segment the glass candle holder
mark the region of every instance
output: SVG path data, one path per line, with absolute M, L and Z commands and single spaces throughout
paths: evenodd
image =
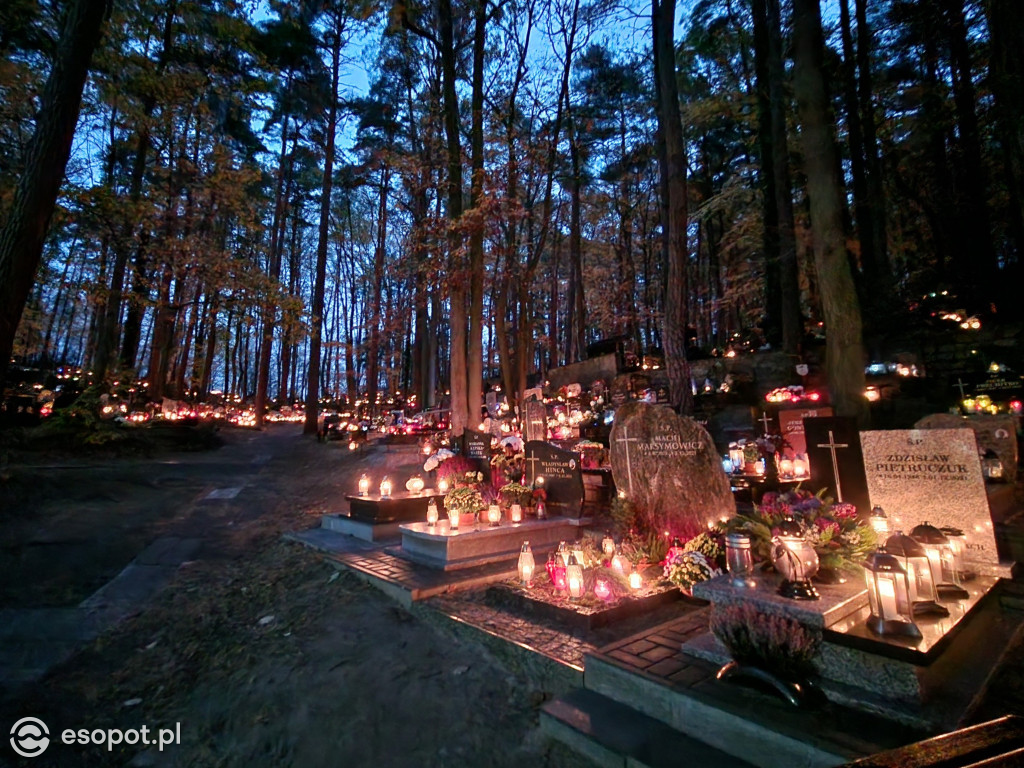
M 730 581 L 733 586 L 741 588 L 751 588 L 756 587 L 756 583 L 752 577 L 754 569 L 751 546 L 751 541 L 749 535 L 740 533 L 733 533 L 725 536 L 725 541 L 727 568 L 731 577 Z
M 510 522 L 514 524 L 522 523 L 522 509 L 521 504 L 515 503 L 510 506 L 509 516 Z

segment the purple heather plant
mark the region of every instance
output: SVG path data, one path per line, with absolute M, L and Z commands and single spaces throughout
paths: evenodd
M 812 673 L 812 661 L 820 646 L 822 639 L 821 634 L 812 630 L 792 619 L 762 612 L 751 603 L 741 603 L 733 605 L 715 607 L 711 617 L 710 627 L 715 636 L 725 645 L 734 659 L 742 664 L 749 664 L 786 677 L 804 677 Z

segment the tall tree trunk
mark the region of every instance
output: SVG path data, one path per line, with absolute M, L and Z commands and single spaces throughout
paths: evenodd
M 331 45 L 332 62 L 330 99 L 327 116 L 324 167 L 322 182 L 317 251 L 311 312 L 309 344 L 309 355 L 305 399 L 304 434 L 315 434 L 318 428 L 320 371 L 327 256 L 335 153 L 335 136 L 337 124 L 339 78 L 340 74 L 340 57 L 343 40 L 344 17 L 339 11 L 334 18 L 335 23 Z
M 816 269 L 827 339 L 826 374 L 836 414 L 864 419 L 867 413 L 864 391 L 864 356 L 860 310 L 848 259 L 842 222 L 843 193 L 838 174 L 837 151 L 833 134 L 834 126 L 823 70 L 824 44 L 821 23 L 819 0 L 794 0 L 793 21 L 794 85 L 801 128 L 800 134 L 806 171 Z
M 686 332 L 688 324 L 687 245 L 687 171 L 685 141 L 679 105 L 675 60 L 674 34 L 675 0 L 652 0 L 652 24 L 657 113 L 664 153 L 661 165 L 662 188 L 666 197 L 667 217 L 662 223 L 667 245 L 667 261 L 663 327 L 663 340 L 666 370 L 668 375 L 670 405 L 680 413 L 691 414 L 693 407 L 690 368 L 686 355 Z
M 474 216 L 470 229 L 469 238 L 470 297 L 469 306 L 469 334 L 467 352 L 467 405 L 470 425 L 478 425 L 483 401 L 483 367 L 484 277 L 483 216 Z M 476 0 L 474 4 L 473 60 L 471 96 L 471 126 L 470 143 L 471 159 L 470 207 L 476 211 L 483 203 L 484 162 L 483 88 L 485 57 L 486 27 L 488 4 L 486 0 Z

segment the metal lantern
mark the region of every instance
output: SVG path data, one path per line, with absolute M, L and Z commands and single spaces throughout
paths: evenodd
M 439 516 L 437 505 L 435 500 L 432 497 L 429 501 L 427 506 L 426 521 L 429 526 L 433 526 L 437 523 Z
M 381 482 L 379 488 L 381 498 L 386 499 L 390 498 L 392 490 L 392 482 L 388 477 L 384 477 Z
M 820 596 L 809 580 L 818 572 L 819 560 L 812 544 L 805 539 L 799 524 L 790 517 L 780 523 L 780 534 L 773 539 L 771 559 L 774 567 L 783 577 L 783 581 L 779 588 L 779 594 L 790 599 L 803 600 L 817 600 Z
M 582 597 L 584 589 L 583 575 L 582 568 L 574 553 L 570 553 L 566 570 L 565 575 L 569 596 L 574 599 Z
M 418 475 L 413 475 L 406 483 L 406 489 L 414 494 L 418 494 L 424 490 L 425 483 L 422 477 Z
M 943 532 L 926 521 L 911 530 L 910 536 L 925 548 L 934 582 L 939 595 L 955 599 L 966 599 L 970 596 L 962 587 L 955 563 L 955 559 L 950 541 Z
M 877 505 L 872 508 L 869 517 L 869 524 L 876 534 L 879 541 L 883 541 L 890 533 L 888 517 L 881 506 Z
M 897 558 L 907 574 L 909 586 L 909 594 L 913 615 L 930 614 L 940 616 L 949 616 L 948 610 L 937 603 L 938 595 L 930 564 L 924 547 L 909 536 L 899 531 L 885 541 L 885 551 Z
M 983 475 L 986 481 L 993 482 L 1002 482 L 1005 478 L 1003 462 L 993 450 L 989 449 L 983 452 L 981 460 Z
M 511 523 L 517 524 L 522 522 L 522 509 L 521 505 L 517 503 L 513 503 L 510 508 L 509 517 Z
M 370 483 L 370 479 L 367 474 L 363 474 L 359 479 L 358 484 L 358 492 L 360 496 L 367 496 L 369 491 Z
M 500 506 L 496 504 L 489 504 L 487 514 L 487 519 L 491 527 L 498 526 L 501 518 L 501 513 Z
M 725 542 L 727 569 L 731 576 L 731 584 L 736 587 L 743 588 L 752 588 L 757 586 L 752 577 L 754 568 L 751 547 L 751 541 L 749 535 L 740 533 L 732 533 L 725 536 Z
M 518 564 L 518 575 L 522 584 L 527 587 L 531 586 L 533 574 L 535 567 L 534 557 L 528 541 L 524 541 L 519 555 Z
M 963 530 L 951 527 L 944 527 L 939 530 L 946 536 L 949 541 L 951 551 L 953 558 L 953 566 L 961 582 L 969 580 L 974 577 L 974 573 L 970 571 L 965 560 L 967 549 L 967 537 Z
M 907 572 L 896 557 L 879 548 L 876 552 L 870 553 L 864 565 L 865 580 L 868 594 L 870 613 L 867 623 L 869 629 L 877 634 L 921 637 L 921 632 L 913 620 L 913 610 L 910 598 L 910 586 Z
M 602 551 L 606 557 L 611 558 L 615 551 L 615 543 L 610 533 L 606 533 L 601 542 Z

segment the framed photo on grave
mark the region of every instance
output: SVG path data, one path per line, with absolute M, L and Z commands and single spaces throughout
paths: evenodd
M 827 495 L 837 502 L 853 503 L 861 514 L 867 514 L 871 510 L 859 436 L 855 419 L 844 417 L 816 417 L 803 420 L 808 460 L 810 467 L 810 479 L 806 487 L 814 493 L 825 487 Z

